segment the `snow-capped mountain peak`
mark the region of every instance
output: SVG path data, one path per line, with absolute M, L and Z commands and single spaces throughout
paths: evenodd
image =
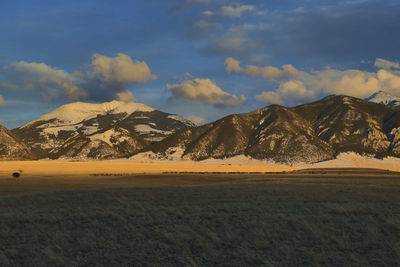
M 150 112 L 155 110 L 155 109 L 144 104 L 135 102 L 127 102 L 112 100 L 114 101 L 97 104 L 93 103 L 76 102 L 64 105 L 50 112 L 45 114 L 34 120 L 28 123 L 21 128 L 23 128 L 33 124 L 39 121 L 46 121 L 55 119 L 66 124 L 76 124 L 85 120 L 89 119 L 94 118 L 98 115 L 112 114 L 125 113 L 129 115 L 137 111 Z
M 97 104 L 78 102 L 64 105 L 34 120 L 19 128 L 13 130 L 17 137 L 33 148 L 38 157 L 57 158 L 61 157 L 78 158 L 115 158 L 127 156 L 143 148 L 151 142 L 159 141 L 178 130 L 194 127 L 193 123 L 177 115 L 165 113 L 143 104 L 135 102 L 128 102 L 114 101 Z
M 392 107 L 400 107 L 400 97 L 394 96 L 382 90 L 373 94 L 367 98 L 365 100 L 377 103 L 381 103 Z

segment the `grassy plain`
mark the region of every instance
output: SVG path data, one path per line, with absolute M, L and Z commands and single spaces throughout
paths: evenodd
M 277 266 L 398 266 L 400 262 L 400 173 L 371 169 L 328 169 L 288 170 L 284 173 L 246 173 L 229 174 L 212 168 L 213 174 L 202 170 L 188 169 L 162 170 L 168 174 L 152 173 L 143 174 L 125 169 L 107 170 L 83 168 L 81 172 L 61 169 L 53 172 L 38 169 L 35 173 L 25 166 L 19 179 L 10 178 L 10 170 L 1 169 L 0 182 L 0 266 L 216 266 Z

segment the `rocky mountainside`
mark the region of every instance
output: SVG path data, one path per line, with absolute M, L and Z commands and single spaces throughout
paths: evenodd
M 0 125 L 0 160 L 29 160 L 35 158 L 29 147 L 16 138 L 11 132 L 4 127 Z
M 142 149 L 153 141 L 158 141 L 178 130 L 193 127 L 193 123 L 179 116 L 158 111 L 146 105 L 138 103 L 128 103 L 120 101 L 113 101 L 100 104 L 94 104 L 78 102 L 64 105 L 34 120 L 19 128 L 13 130 L 14 134 L 28 145 L 39 158 L 69 158 L 84 159 L 88 158 L 101 159 L 125 157 Z
M 268 159 L 283 163 L 305 162 L 309 163 L 332 159 L 341 152 L 353 151 L 362 154 L 372 154 L 380 157 L 387 156 L 395 156 L 400 157 L 400 111 L 383 105 L 347 96 L 329 96 L 319 101 L 290 108 L 277 105 L 272 105 L 246 114 L 234 114 L 202 126 L 182 130 L 175 133 L 158 143 L 149 146 L 145 151 L 153 153 L 153 156 L 163 158 L 180 157 L 195 160 L 201 160 L 209 158 L 223 158 L 238 155 L 246 155 L 258 159 Z
M 366 98 L 365 100 L 377 103 L 379 103 L 387 105 L 387 106 L 395 108 L 400 109 L 400 97 L 397 97 L 390 94 L 384 91 L 379 91 Z

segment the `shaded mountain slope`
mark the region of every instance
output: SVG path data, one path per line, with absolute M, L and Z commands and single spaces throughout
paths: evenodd
M 0 160 L 25 160 L 36 159 L 30 148 L 13 135 L 11 131 L 0 125 Z
M 196 160 L 210 158 L 224 158 L 242 154 L 258 159 L 268 159 L 283 163 L 302 162 L 316 162 L 334 158 L 339 152 L 352 151 L 362 154 L 372 154 L 380 156 L 400 156 L 400 111 L 386 106 L 347 96 L 329 96 L 319 101 L 294 107 L 288 108 L 277 105 L 273 105 L 248 113 L 231 115 L 214 122 L 202 126 L 179 131 L 160 142 L 150 146 L 144 151 L 151 151 L 162 156 L 175 153 L 182 153 L 181 157 Z

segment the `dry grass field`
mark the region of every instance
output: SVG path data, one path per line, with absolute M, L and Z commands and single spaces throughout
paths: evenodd
M 400 173 L 372 169 L 326 169 L 288 170 L 278 173 L 262 173 L 267 170 L 237 170 L 215 169 L 210 173 L 203 169 L 162 169 L 163 173 L 142 174 L 129 169 L 104 170 L 92 168 L 60 169 L 57 165 L 52 172 L 23 166 L 22 176 L 17 179 L 11 177 L 10 171 L 14 166 L 4 164 L 0 174 L 0 266 L 249 266 L 400 266 Z
M 274 172 L 296 170 L 301 168 L 282 165 L 269 165 L 264 163 L 260 163 L 251 165 L 227 164 L 196 164 L 191 161 L 167 162 L 141 162 L 126 160 L 127 161 L 113 160 L 108 161 L 90 161 L 86 162 L 56 161 L 0 161 L 0 178 L 7 177 L 14 171 L 23 171 L 25 177 L 57 176 L 61 177 L 81 175 L 99 174 L 103 174 L 107 173 L 124 175 L 133 174 L 153 174 L 167 172 Z

